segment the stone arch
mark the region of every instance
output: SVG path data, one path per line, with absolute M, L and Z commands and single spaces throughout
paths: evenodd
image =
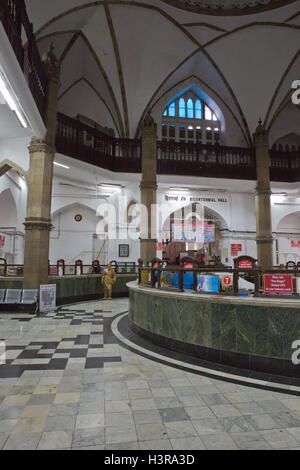
M 27 172 L 21 167 L 12 161 L 7 159 L 5 159 L 0 162 L 0 177 L 4 175 L 7 172 L 12 169 L 14 169 L 19 173 L 26 179 L 27 179 Z
M 296 211 L 293 208 L 289 213 L 282 216 L 276 226 L 276 231 L 281 232 L 281 230 L 292 231 L 295 229 L 300 229 L 300 210 Z M 292 223 L 297 223 L 299 227 L 289 227 L 289 224 L 294 224 Z M 285 227 L 286 223 L 288 225 Z

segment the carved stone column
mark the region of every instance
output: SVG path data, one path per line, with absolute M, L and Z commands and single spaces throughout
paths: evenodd
M 43 60 L 48 80 L 46 106 L 44 120 L 47 131 L 44 141 L 33 138 L 29 147 L 30 157 L 30 165 L 27 177 L 28 189 L 27 209 L 25 223 L 24 285 L 24 288 L 39 288 L 40 284 L 44 284 L 48 282 L 48 269 L 49 249 L 50 231 L 52 226 L 51 221 L 51 207 L 53 164 L 55 152 L 56 119 L 57 111 L 58 92 L 60 84 L 59 78 L 60 74 L 60 64 L 53 52 L 53 47 L 51 44 L 49 49 Z
M 157 126 L 150 114 L 148 114 L 144 121 L 142 131 L 142 179 L 140 187 L 141 191 L 141 203 L 146 209 L 141 216 L 141 245 L 140 252 L 142 260 L 146 262 L 156 257 L 156 248 L 157 244 L 156 235 L 156 207 L 157 189 Z
M 256 149 L 256 159 L 257 183 L 255 193 L 256 227 L 257 256 L 258 260 L 258 266 L 262 268 L 269 268 L 273 266 L 273 242 L 272 229 L 271 206 L 270 170 L 270 163 L 269 150 L 268 135 L 260 120 L 254 136 L 254 141 Z

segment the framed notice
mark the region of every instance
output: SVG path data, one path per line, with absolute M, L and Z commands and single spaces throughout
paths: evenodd
M 40 312 L 51 312 L 55 310 L 56 306 L 56 284 L 52 284 L 50 285 L 40 285 Z
M 293 274 L 264 274 L 264 294 L 280 294 L 289 295 L 293 294 Z
M 127 244 L 120 244 L 119 247 L 119 257 L 120 257 L 124 258 L 129 257 L 129 245 Z

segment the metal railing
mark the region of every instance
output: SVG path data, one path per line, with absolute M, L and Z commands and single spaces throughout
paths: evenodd
M 151 266 L 142 266 L 140 265 L 138 269 L 138 284 L 155 289 L 179 292 L 210 294 L 225 296 L 246 296 L 276 298 L 289 298 L 300 299 L 300 268 L 288 269 L 279 269 L 275 268 L 265 269 L 253 268 L 249 269 L 243 268 L 209 267 L 199 267 L 187 268 L 180 266 L 175 267 Z M 276 279 L 282 280 L 282 275 L 288 275 L 290 279 L 290 292 L 287 294 L 284 293 L 266 292 L 266 285 L 267 281 L 264 275 L 281 276 L 274 279 L 276 284 Z M 249 289 L 239 287 L 239 280 L 242 276 L 246 277 L 249 281 L 253 283 L 253 288 Z M 215 277 L 213 285 L 210 281 L 210 277 Z M 212 287 L 205 289 L 205 282 Z
M 86 265 L 76 262 L 71 265 L 58 263 L 54 265 L 50 264 L 48 270 L 49 277 L 64 276 L 71 276 L 86 275 L 101 274 L 107 267 L 107 265 L 96 264 L 92 264 Z M 0 277 L 13 278 L 19 277 L 23 277 L 24 269 L 24 265 L 8 264 L 3 262 L 0 266 Z M 138 265 L 134 262 L 119 262 L 113 261 L 110 263 L 117 274 L 138 274 Z
M 42 61 L 37 47 L 36 40 L 33 30 L 33 26 L 28 17 L 24 0 L 1 0 L 0 5 L 0 19 L 2 23 L 20 66 L 28 83 L 30 90 L 43 119 L 45 109 L 47 80 Z

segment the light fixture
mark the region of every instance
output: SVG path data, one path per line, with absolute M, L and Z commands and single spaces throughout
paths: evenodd
M 121 185 L 115 184 L 100 184 L 100 187 L 107 190 L 116 191 L 121 191 L 122 187 Z
M 28 128 L 28 124 L 22 113 L 19 108 L 18 104 L 17 103 L 17 99 L 13 96 L 13 92 L 9 89 L 9 86 L 1 75 L 0 76 L 0 91 L 5 101 L 11 110 L 15 113 L 18 118 L 19 121 L 24 128 Z
M 176 187 L 171 187 L 170 186 L 169 191 L 190 191 L 190 188 Z
M 59 163 L 58 162 L 54 162 L 54 165 L 67 169 L 70 169 L 70 167 Z

